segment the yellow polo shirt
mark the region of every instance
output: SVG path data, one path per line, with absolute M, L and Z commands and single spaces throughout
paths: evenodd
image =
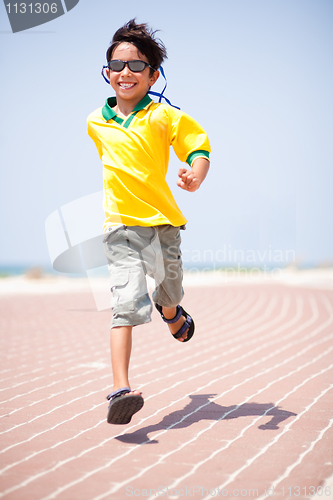
M 116 97 L 108 98 L 104 107 L 96 110 L 88 116 L 88 133 L 95 143 L 100 157 L 103 163 L 104 197 L 104 209 L 106 217 L 104 231 L 110 226 L 119 224 L 145 226 L 153 226 L 165 224 L 180 226 L 187 222 L 176 203 L 165 178 L 167 174 L 170 144 L 180 160 L 191 165 L 197 157 L 209 158 L 210 147 L 207 135 L 201 126 L 187 114 L 169 105 L 153 102 L 147 94 L 125 120 L 119 117 L 112 108 L 116 105 Z

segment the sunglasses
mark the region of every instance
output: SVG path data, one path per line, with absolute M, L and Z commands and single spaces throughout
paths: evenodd
M 112 60 L 108 62 L 108 68 L 112 71 L 117 72 L 121 72 L 125 67 L 127 65 L 130 71 L 134 72 L 140 72 L 144 71 L 146 67 L 149 67 L 155 70 L 152 66 L 145 62 L 141 60 L 124 61 L 122 60 Z

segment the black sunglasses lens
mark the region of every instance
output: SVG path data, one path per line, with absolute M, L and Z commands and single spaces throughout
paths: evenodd
M 134 60 L 136 61 L 131 61 L 127 62 L 128 68 L 129 66 L 130 71 L 135 72 L 141 72 L 146 68 L 147 64 L 143 61 L 139 60 Z M 109 68 L 113 71 L 117 72 L 121 72 L 125 67 L 126 63 L 125 61 L 117 60 L 113 60 L 108 63 Z
M 138 60 L 134 61 L 129 61 L 128 64 L 130 70 L 134 72 L 140 72 L 144 70 L 146 66 L 146 63 L 142 61 Z
M 122 61 L 114 60 L 109 62 L 109 67 L 112 71 L 119 72 L 123 70 L 125 66 L 125 63 Z

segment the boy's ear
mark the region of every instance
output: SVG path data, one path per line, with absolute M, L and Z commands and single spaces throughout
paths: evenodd
M 160 73 L 157 69 L 150 78 L 150 86 L 154 85 L 158 79 L 160 75 Z
M 105 70 L 107 77 L 109 80 L 110 83 L 110 70 L 111 69 L 107 68 Z

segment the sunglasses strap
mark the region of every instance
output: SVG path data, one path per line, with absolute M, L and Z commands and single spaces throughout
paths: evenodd
M 162 66 L 161 65 L 159 69 L 165 81 L 165 84 L 163 89 L 161 93 L 149 90 L 148 93 L 148 94 L 153 95 L 159 97 L 159 102 L 161 103 L 163 98 L 166 102 L 166 103 L 173 107 L 177 109 L 181 109 L 180 108 L 172 104 L 168 98 L 167 98 L 163 95 L 167 87 L 167 81 L 164 70 Z
M 165 81 L 165 84 L 163 89 L 161 93 L 149 90 L 148 93 L 148 94 L 153 95 L 159 97 L 159 102 L 161 103 L 163 98 L 166 102 L 166 103 L 173 107 L 177 109 L 181 109 L 180 108 L 172 104 L 168 98 L 167 98 L 163 95 L 167 87 L 167 81 L 164 70 L 162 66 L 161 65 L 159 69 Z
M 108 66 L 103 66 L 102 68 L 101 75 L 102 75 L 104 79 L 107 84 L 110 84 L 110 80 L 106 77 L 104 73 L 104 69 L 108 68 Z

